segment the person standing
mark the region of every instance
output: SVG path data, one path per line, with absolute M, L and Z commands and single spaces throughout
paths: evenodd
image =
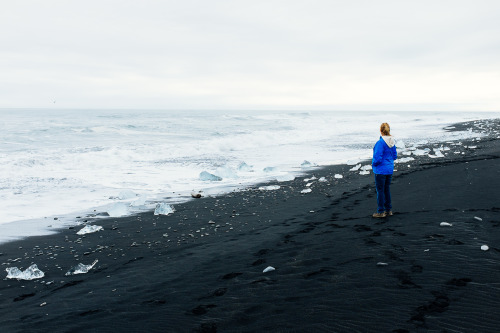
M 394 162 L 397 158 L 397 152 L 394 138 L 390 134 L 390 127 L 388 123 L 382 123 L 380 127 L 381 136 L 374 146 L 373 151 L 372 167 L 375 175 L 375 180 L 377 196 L 377 212 L 372 215 L 375 218 L 382 218 L 393 215 L 392 211 L 392 207 L 390 187 L 394 170 Z

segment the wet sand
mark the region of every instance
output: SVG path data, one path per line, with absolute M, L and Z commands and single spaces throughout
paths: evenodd
M 287 182 L 264 184 L 281 186 L 278 190 L 264 191 L 257 186 L 217 198 L 205 197 L 175 206 L 175 214 L 155 216 L 150 212 L 130 217 L 89 220 L 89 224 L 103 226 L 102 231 L 82 236 L 75 234 L 81 227 L 66 229 L 54 235 L 35 237 L 0 245 L 3 278 L 0 282 L 0 321 L 3 332 L 496 332 L 500 326 L 500 158 L 499 122 L 457 124 L 454 129 L 469 128 L 490 133 L 479 141 L 449 144 L 444 158 L 419 157 L 415 160 L 397 165 L 392 188 L 394 216 L 382 219 L 370 217 L 376 208 L 373 174 L 363 176 L 349 170 L 353 166 L 334 166 L 309 170 L 309 175 Z M 33 262 L 46 274 L 43 278 L 30 281 L 5 279 L 7 267 L 28 268 Z M 64 276 L 68 270 L 79 263 L 90 264 L 99 261 L 87 274 Z M 275 267 L 274 271 L 262 273 L 267 266 Z M 489 245 L 489 251 L 481 251 L 481 245 Z M 300 193 L 309 187 L 310 193 Z M 440 226 L 446 221 L 452 226 Z M 327 182 L 317 181 L 324 176 Z

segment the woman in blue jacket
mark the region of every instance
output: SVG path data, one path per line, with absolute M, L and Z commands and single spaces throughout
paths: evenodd
M 382 218 L 393 215 L 391 199 L 390 186 L 394 169 L 394 162 L 397 158 L 397 152 L 394 139 L 390 134 L 390 127 L 388 123 L 383 123 L 380 128 L 381 136 L 373 148 L 373 154 L 372 165 L 375 176 L 376 189 L 377 193 L 377 212 L 373 214 L 373 217 L 378 218 Z

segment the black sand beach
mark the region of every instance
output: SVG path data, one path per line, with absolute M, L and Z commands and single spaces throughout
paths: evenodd
M 0 320 L 2 332 L 498 332 L 500 325 L 500 169 L 500 122 L 496 120 L 461 124 L 454 126 L 489 133 L 479 141 L 445 144 L 451 148 L 444 158 L 419 157 L 413 161 L 397 165 L 392 188 L 394 216 L 382 219 L 371 218 L 376 205 L 373 175 L 364 176 L 348 171 L 352 166 L 333 166 L 311 170 L 307 176 L 279 184 L 281 189 L 263 192 L 256 187 L 215 198 L 206 197 L 175 206 L 175 214 L 157 217 L 151 212 L 127 218 L 99 219 L 88 223 L 103 226 L 104 230 L 82 236 L 77 235 L 78 227 L 64 230 L 55 235 L 36 237 L 0 245 L 3 278 L 0 282 Z M 46 275 L 41 279 L 29 281 L 5 280 L 5 268 L 16 266 L 26 270 L 34 262 Z M 69 269 L 79 263 L 90 264 L 97 259 L 99 263 L 86 274 L 64 276 Z M 311 193 L 300 194 L 310 182 Z M 481 251 L 481 245 L 489 245 L 489 251 Z M 270 265 L 277 270 L 262 273 Z M 335 179 L 334 174 L 342 174 L 345 178 Z M 452 226 L 439 226 L 446 221 Z M 318 182 L 323 176 L 328 182 Z M 318 179 L 304 182 L 313 176 Z

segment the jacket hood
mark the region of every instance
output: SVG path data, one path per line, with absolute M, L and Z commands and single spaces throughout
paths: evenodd
M 382 136 L 382 138 L 388 146 L 389 148 L 393 148 L 391 147 L 395 146 L 395 141 L 393 137 L 391 136 Z

